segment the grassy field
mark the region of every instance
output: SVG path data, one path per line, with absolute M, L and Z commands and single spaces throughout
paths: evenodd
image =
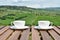
M 60 17 L 59 19 L 60 15 L 60 10 L 56 11 L 51 10 L 53 11 L 50 10 L 49 12 L 49 10 L 39 9 L 26 8 L 17 8 L 17 7 L 13 9 L 13 7 L 9 8 L 7 7 L 3 7 L 1 8 L 0 6 L 0 25 L 11 25 L 11 22 L 17 20 L 25 20 L 26 21 L 26 25 L 37 25 L 39 20 L 48 20 L 52 22 L 53 22 L 54 25 L 60 25 Z

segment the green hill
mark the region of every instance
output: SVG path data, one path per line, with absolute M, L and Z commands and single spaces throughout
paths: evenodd
M 60 21 L 59 16 L 60 18 L 60 12 L 59 8 L 38 8 L 40 9 L 36 8 L 32 8 L 23 6 L 0 6 L 0 25 L 11 25 L 11 22 L 15 20 L 25 20 L 26 21 L 26 25 L 37 25 L 39 20 L 48 20 L 53 22 L 55 26 L 56 25 L 60 25 Z

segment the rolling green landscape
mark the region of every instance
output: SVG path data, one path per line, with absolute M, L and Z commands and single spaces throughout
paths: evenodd
M 40 9 L 36 8 L 31 8 L 23 6 L 0 6 L 0 25 L 11 25 L 11 21 L 12 22 L 16 20 L 25 20 L 26 21 L 26 25 L 30 25 L 28 26 L 34 25 L 38 25 L 38 21 L 43 20 L 48 20 L 52 22 L 53 22 L 54 25 L 60 25 L 60 7 L 52 8 L 38 8 Z

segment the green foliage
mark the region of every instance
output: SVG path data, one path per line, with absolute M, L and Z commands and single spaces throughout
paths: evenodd
M 19 20 L 25 20 L 26 21 L 26 25 L 38 25 L 38 21 L 41 20 L 48 20 L 54 23 L 54 25 L 60 25 L 60 17 L 59 19 L 60 15 L 60 10 L 56 11 L 57 10 L 54 10 L 50 11 L 52 10 L 42 9 L 37 9 L 24 7 L 14 6 L 0 6 L 0 25 L 10 25 L 12 21 Z

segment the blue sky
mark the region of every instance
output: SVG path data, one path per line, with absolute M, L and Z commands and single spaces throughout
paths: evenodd
M 53 7 L 60 7 L 60 0 L 0 0 L 0 5 L 14 5 L 21 6 L 25 6 L 35 8 L 40 8 Z

